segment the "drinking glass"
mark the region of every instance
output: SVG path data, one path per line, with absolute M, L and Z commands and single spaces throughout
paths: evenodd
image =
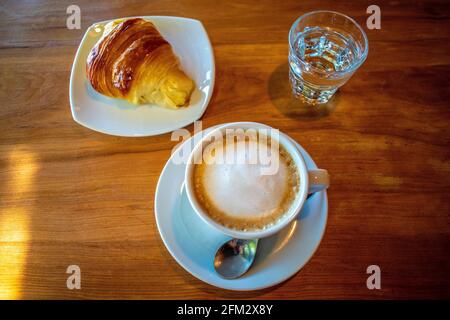
M 366 59 L 368 52 L 368 39 L 362 28 L 351 18 L 341 13 L 330 11 L 314 11 L 303 15 L 297 19 L 290 29 L 289 38 L 289 59 L 290 71 L 289 75 L 294 95 L 309 104 L 313 105 L 327 102 L 340 87 L 345 84 Z

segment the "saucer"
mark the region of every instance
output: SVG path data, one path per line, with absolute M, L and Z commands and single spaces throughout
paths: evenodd
M 326 191 L 317 192 L 307 200 L 297 218 L 279 233 L 259 241 L 256 259 L 251 269 L 240 278 L 231 280 L 221 278 L 215 271 L 213 264 L 215 253 L 220 246 L 231 238 L 217 231 L 205 223 L 193 210 L 187 198 L 184 187 L 184 177 L 186 165 L 180 161 L 187 149 L 197 142 L 202 132 L 182 143 L 172 155 L 166 164 L 160 176 L 157 186 L 155 197 L 155 215 L 158 229 L 165 246 L 176 261 L 187 271 L 195 277 L 209 284 L 223 289 L 245 291 L 263 289 L 280 283 L 297 273 L 310 259 L 320 244 L 327 222 L 328 204 Z M 293 140 L 302 154 L 309 170 L 318 168 L 308 153 L 297 143 Z M 206 134 L 215 127 L 204 130 L 203 134 Z
M 196 88 L 192 94 L 189 106 L 177 109 L 171 109 L 151 104 L 136 106 L 125 100 L 107 97 L 95 91 L 89 82 L 86 75 L 86 60 L 91 50 L 103 34 L 103 26 L 111 20 L 96 23 L 88 28 L 80 44 L 73 63 L 70 80 L 70 102 L 73 119 L 78 123 L 93 130 L 112 135 L 134 137 L 163 134 L 188 125 L 199 119 L 205 111 L 213 92 L 215 73 L 215 66 L 213 52 L 207 33 L 200 21 L 192 19 L 177 17 L 151 16 L 139 17 L 153 22 L 160 33 L 171 45 L 175 54 L 180 60 L 181 67 L 191 79 L 195 80 Z

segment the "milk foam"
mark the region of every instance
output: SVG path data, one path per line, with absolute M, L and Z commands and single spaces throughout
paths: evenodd
M 263 174 L 264 170 L 261 169 L 265 166 L 260 161 L 256 161 L 249 164 L 249 159 L 253 156 L 251 148 L 248 148 L 248 142 L 242 141 L 234 142 L 235 147 L 230 147 L 230 144 L 226 145 L 221 143 L 214 146 L 215 151 L 215 155 L 222 153 L 225 159 L 234 159 L 230 164 L 228 161 L 218 161 L 221 163 L 210 163 L 204 166 L 200 182 L 207 197 L 217 209 L 232 217 L 238 217 L 246 219 L 258 218 L 270 215 L 280 208 L 280 205 L 285 198 L 288 178 L 288 166 L 285 159 L 281 157 L 277 159 L 279 163 L 277 172 L 271 175 Z M 262 148 L 267 151 L 267 145 L 259 141 L 253 141 L 253 146 L 258 143 L 258 148 Z M 278 150 L 270 146 L 272 154 L 279 156 Z M 206 161 L 211 160 L 207 157 Z

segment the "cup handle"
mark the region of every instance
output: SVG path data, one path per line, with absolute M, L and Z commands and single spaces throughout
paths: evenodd
M 309 185 L 308 194 L 310 194 L 327 189 L 329 186 L 329 175 L 327 170 L 321 169 L 317 169 L 313 170 L 309 170 L 308 173 L 309 181 Z

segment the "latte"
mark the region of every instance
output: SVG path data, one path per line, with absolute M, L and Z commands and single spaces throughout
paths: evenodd
M 228 138 L 208 145 L 203 152 L 203 162 L 195 164 L 193 174 L 195 195 L 202 208 L 211 219 L 228 228 L 242 231 L 261 230 L 274 224 L 288 213 L 297 196 L 300 185 L 299 171 L 292 158 L 284 148 L 277 143 L 271 143 L 271 139 L 258 134 L 254 136 L 236 136 L 230 142 Z M 276 170 L 267 175 L 264 170 L 267 166 L 258 155 L 264 153 L 270 155 L 270 159 L 277 162 Z

